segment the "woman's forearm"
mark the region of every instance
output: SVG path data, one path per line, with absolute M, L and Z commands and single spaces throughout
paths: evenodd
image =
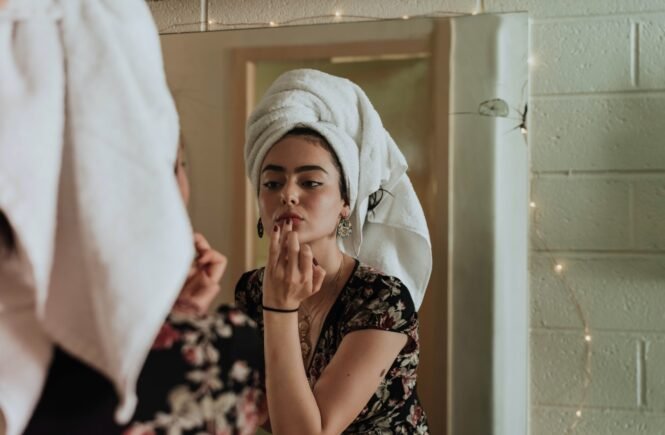
M 314 395 L 309 385 L 306 375 L 299 342 L 297 313 L 276 313 L 264 311 L 264 342 L 266 365 L 266 387 L 268 399 L 268 406 L 271 426 L 274 434 L 279 435 L 285 434 L 290 435 L 302 434 L 311 435 L 322 433 L 322 420 L 320 411 Z

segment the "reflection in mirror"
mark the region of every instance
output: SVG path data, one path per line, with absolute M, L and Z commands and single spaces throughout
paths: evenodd
M 431 177 L 432 171 L 428 166 L 427 151 L 428 137 L 431 125 L 430 115 L 429 68 L 429 53 L 418 51 L 389 54 L 391 47 L 387 44 L 381 43 L 376 45 L 376 49 L 387 53 L 361 56 L 331 56 L 327 59 L 303 59 L 301 49 L 280 48 L 281 60 L 254 60 L 254 71 L 248 78 L 248 93 L 254 96 L 253 106 L 277 77 L 287 71 L 300 68 L 311 68 L 351 80 L 363 89 L 380 115 L 383 122 L 409 163 L 409 175 L 421 199 L 427 197 L 428 183 L 432 183 Z M 253 238 L 256 245 L 251 249 L 252 267 L 265 264 L 266 239 Z M 319 54 L 328 49 L 332 55 L 333 50 L 346 51 L 343 47 L 329 46 L 314 47 Z M 395 89 L 397 92 L 385 92 L 385 89 Z M 252 223 L 253 218 L 247 220 Z
M 390 21 L 240 30 L 161 36 L 168 79 L 176 99 L 187 149 L 192 190 L 189 209 L 195 228 L 203 234 L 230 259 L 219 302 L 232 302 L 235 283 L 243 272 L 265 263 L 265 241 L 256 237 L 256 192 L 246 181 L 243 156 L 246 118 L 272 81 L 284 71 L 299 68 L 312 68 L 350 79 L 362 87 L 379 113 L 385 126 L 397 143 L 409 163 L 409 175 L 424 209 L 433 245 L 433 272 L 425 299 L 419 313 L 421 350 L 418 385 L 418 393 L 428 414 L 431 434 L 445 434 L 447 426 L 452 429 L 451 414 L 466 415 L 453 409 L 450 377 L 452 372 L 450 351 L 462 341 L 453 343 L 452 319 L 449 315 L 450 250 L 451 217 L 451 161 L 449 107 L 470 99 L 465 93 L 457 103 L 451 98 L 451 54 L 453 26 L 450 19 L 418 19 L 405 21 Z M 483 372 L 476 382 L 471 369 L 463 382 L 468 382 L 468 410 L 476 407 L 475 414 L 483 433 L 491 433 L 492 359 L 469 353 L 470 367 L 480 367 Z M 478 333 L 478 338 L 469 334 L 468 338 L 491 353 L 491 311 L 482 311 L 472 327 L 468 322 L 456 334 Z M 487 67 L 486 82 L 494 84 L 492 61 L 483 59 L 479 64 Z M 497 96 L 496 90 L 480 86 L 485 101 Z M 465 54 L 469 59 L 489 53 L 478 50 Z M 459 318 L 474 317 L 474 312 L 468 312 Z M 478 111 L 477 104 L 469 110 L 473 113 Z M 524 82 L 515 86 L 524 90 Z M 487 291 L 491 301 L 491 286 Z

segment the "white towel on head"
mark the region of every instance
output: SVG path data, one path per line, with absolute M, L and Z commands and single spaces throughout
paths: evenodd
M 54 343 L 111 378 L 122 400 L 117 417 L 125 421 L 133 414 L 135 383 L 151 344 L 185 278 L 194 252 L 191 229 L 173 172 L 178 140 L 177 114 L 165 81 L 158 35 L 144 0 L 12 0 L 0 3 L 0 205 L 15 233 L 18 251 L 12 259 L 0 258 L 0 406 L 8 435 L 21 434 L 41 393 Z
M 258 187 L 261 165 L 269 149 L 290 130 L 299 126 L 313 128 L 326 138 L 339 158 L 346 178 L 349 194 L 353 231 L 351 236 L 340 241 L 342 250 L 360 260 L 402 280 L 411 293 L 416 309 L 420 306 L 431 274 L 432 260 L 430 237 L 422 208 L 406 172 L 407 166 L 405 158 L 383 125 L 378 114 L 361 88 L 349 80 L 310 69 L 299 69 L 282 74 L 270 87 L 248 120 L 245 149 L 246 171 L 254 186 Z M 378 207 L 368 214 L 368 197 L 382 187 L 386 191 Z

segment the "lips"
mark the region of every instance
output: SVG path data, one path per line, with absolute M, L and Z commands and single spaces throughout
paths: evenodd
M 295 222 L 304 220 L 303 219 L 301 215 L 292 212 L 289 212 L 279 215 L 275 221 L 277 223 L 283 223 L 288 219 L 290 219 Z

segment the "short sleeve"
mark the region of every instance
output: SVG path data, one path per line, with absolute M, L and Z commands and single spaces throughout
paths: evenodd
M 362 286 L 356 289 L 356 302 L 348 314 L 341 333 L 345 335 L 356 330 L 373 329 L 402 333 L 409 335 L 413 328 L 417 326 L 417 317 L 413 301 L 407 288 L 398 278 L 378 274 L 374 279 L 364 282 Z
M 236 285 L 235 290 L 235 302 L 236 306 L 258 324 L 262 326 L 262 319 L 259 311 L 262 296 L 261 291 L 262 285 L 260 280 L 261 276 L 261 270 L 253 270 L 243 274 Z

